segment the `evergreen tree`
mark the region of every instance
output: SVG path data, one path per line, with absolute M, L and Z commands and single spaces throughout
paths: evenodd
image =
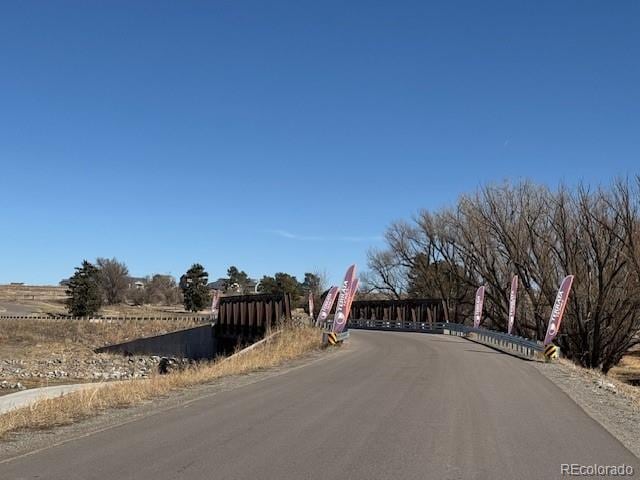
M 308 272 L 304 274 L 304 280 L 301 286 L 304 291 L 308 294 L 316 295 L 316 296 L 320 295 L 322 288 L 322 278 L 317 274 Z
M 260 281 L 258 289 L 261 293 L 267 293 L 274 294 L 287 293 L 291 294 L 292 301 L 295 303 L 303 293 L 303 289 L 302 284 L 299 283 L 295 276 L 282 272 L 277 272 L 274 277 L 264 275 Z
M 208 274 L 202 265 L 196 263 L 192 265 L 190 269 L 180 278 L 180 287 L 183 293 L 183 302 L 185 309 L 194 312 L 200 311 L 209 306 L 211 300 L 211 296 L 207 287 L 208 281 Z
M 99 270 L 92 264 L 84 259 L 80 267 L 76 267 L 76 271 L 69 281 L 67 292 L 68 297 L 66 304 L 70 314 L 77 317 L 82 317 L 94 315 L 98 312 L 102 304 L 102 293 L 99 283 Z
M 248 274 L 244 271 L 240 271 L 236 266 L 232 266 L 228 268 L 227 273 L 228 278 L 226 282 L 225 290 L 228 292 L 236 292 L 244 294 L 247 293 L 247 286 L 250 280 Z

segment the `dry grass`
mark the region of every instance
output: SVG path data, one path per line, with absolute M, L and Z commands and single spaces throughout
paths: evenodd
M 105 409 L 128 407 L 182 388 L 205 383 L 227 376 L 246 373 L 279 365 L 313 350 L 319 349 L 321 345 L 321 336 L 319 330 L 309 327 L 285 327 L 280 335 L 243 355 L 238 355 L 215 362 L 197 365 L 186 370 L 168 375 L 157 375 L 148 380 L 135 380 L 113 383 L 52 399 L 38 401 L 30 406 L 14 410 L 0 416 L 0 438 L 5 437 L 8 433 L 28 429 L 44 429 L 71 423 L 81 419 L 96 415 Z
M 618 379 L 610 375 L 604 375 L 601 371 L 593 369 L 587 369 L 577 365 L 570 360 L 561 358 L 558 361 L 564 368 L 594 384 L 612 384 L 618 394 L 620 394 L 629 400 L 638 408 L 640 408 L 640 388 L 633 386 Z
M 185 311 L 183 305 L 157 305 L 147 304 L 138 306 L 122 303 L 120 304 L 103 306 L 98 313 L 103 316 L 175 316 L 182 315 L 186 316 L 195 315 L 191 312 Z M 26 309 L 33 314 L 38 314 L 60 316 L 65 316 L 69 314 L 64 299 L 46 299 L 34 300 L 8 299 L 1 301 L 6 304 L 11 304 L 22 309 Z M 7 315 L 7 313 L 3 313 L 1 308 L 0 315 Z
M 640 387 L 640 350 L 636 350 L 624 356 L 621 361 L 616 367 L 612 368 L 609 374 L 617 379 L 637 386 Z
M 129 320 L 108 322 L 104 321 L 99 322 L 93 321 L 59 319 L 41 320 L 20 319 L 14 320 L 0 320 L 0 343 L 4 345 L 32 345 L 39 344 L 43 345 L 60 344 L 81 345 L 92 348 L 108 344 L 121 342 L 143 336 L 155 335 L 175 330 L 191 327 L 202 323 L 189 318 L 167 320 Z

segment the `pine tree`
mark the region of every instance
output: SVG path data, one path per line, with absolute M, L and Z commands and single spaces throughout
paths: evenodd
M 210 293 L 207 287 L 208 281 L 208 274 L 202 265 L 196 263 L 180 278 L 180 287 L 183 293 L 185 310 L 196 312 L 208 307 L 211 301 Z
M 68 298 L 66 304 L 70 314 L 76 317 L 82 317 L 94 315 L 98 312 L 102 304 L 102 294 L 99 283 L 99 270 L 92 264 L 84 259 L 81 266 L 75 268 L 76 271 L 69 281 L 67 292 Z
M 236 266 L 232 266 L 228 268 L 227 273 L 228 278 L 226 282 L 225 289 L 228 292 L 237 292 L 243 294 L 247 293 L 247 286 L 250 280 L 248 274 L 244 271 L 240 271 Z

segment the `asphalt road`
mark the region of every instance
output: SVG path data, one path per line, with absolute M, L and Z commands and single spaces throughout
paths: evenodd
M 561 463 L 633 465 L 640 477 L 638 459 L 632 454 L 530 364 L 459 338 L 424 334 L 355 331 L 349 346 L 337 354 L 284 374 L 190 403 L 186 408 L 178 408 L 0 464 L 0 479 L 114 480 L 118 479 L 155 480 L 267 479 L 282 480 L 319 479 L 538 479 L 560 478 Z
M 42 399 L 53 398 L 75 391 L 94 387 L 104 385 L 104 383 L 100 384 L 94 383 L 84 383 L 82 384 L 74 384 L 47 386 L 29 389 L 0 396 L 0 414 L 4 413 L 17 408 L 23 407 Z

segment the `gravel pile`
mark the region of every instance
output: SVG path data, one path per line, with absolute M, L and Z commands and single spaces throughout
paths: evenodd
M 7 384 L 22 379 L 62 379 L 95 380 L 115 380 L 145 378 L 149 377 L 153 372 L 157 372 L 161 358 L 156 356 L 140 356 L 126 357 L 104 354 L 95 355 L 90 358 L 74 358 L 65 355 L 53 354 L 46 360 L 0 360 L 0 381 L 5 380 Z
M 0 382 L 0 389 L 6 390 L 4 389 L 17 390 L 23 390 L 27 388 L 19 382 L 9 382 L 5 380 L 5 381 Z

